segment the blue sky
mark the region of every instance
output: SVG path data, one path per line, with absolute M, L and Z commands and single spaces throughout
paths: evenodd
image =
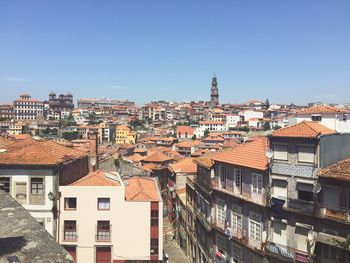
M 251 99 L 263 99 L 267 97 L 273 102 L 303 104 L 312 101 L 320 101 L 341 103 L 350 101 L 350 1 L 296 0 L 264 0 L 190 1 L 186 0 L 166 1 L 158 0 L 100 1 L 0 0 L 0 103 L 10 102 L 23 92 L 28 92 L 35 98 L 46 99 L 50 91 L 61 93 L 72 92 L 75 99 L 83 97 L 105 97 L 134 100 L 139 104 L 153 100 L 163 99 L 180 101 L 209 100 L 211 76 L 215 73 L 218 77 L 220 102 L 241 102 Z

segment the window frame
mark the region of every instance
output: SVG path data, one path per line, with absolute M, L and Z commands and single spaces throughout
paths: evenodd
M 226 254 L 226 250 L 227 250 L 226 246 L 227 244 L 225 236 L 221 235 L 222 234 L 217 233 L 216 238 L 216 243 L 217 251 L 219 251 L 223 254 Z
M 150 245 L 150 255 L 155 256 L 159 254 L 159 238 L 151 238 Z
M 254 220 L 250 219 L 249 220 L 249 238 L 257 242 L 261 243 L 262 239 L 262 226 L 261 222 L 258 222 Z M 259 231 L 257 231 L 257 229 L 259 226 Z M 259 239 L 257 234 L 257 233 L 259 233 Z
M 274 144 L 272 145 L 273 153 L 273 159 L 279 161 L 285 161 L 285 162 L 289 160 L 288 145 L 286 144 Z M 277 151 L 281 153 L 283 152 L 283 153 L 285 152 L 286 154 L 286 158 L 276 158 L 276 153 L 275 155 L 276 149 L 274 149 L 278 147 L 285 147 L 287 151 Z
M 65 197 L 64 200 L 64 210 L 77 210 L 77 198 L 75 197 Z M 68 201 L 71 199 L 75 199 L 75 208 L 72 208 L 68 206 L 69 201 L 68 203 Z
M 260 195 L 262 194 L 263 186 L 263 175 L 261 174 L 256 173 L 252 173 L 252 193 L 258 194 Z M 260 182 L 260 186 L 259 184 Z
M 313 146 L 299 145 L 297 147 L 297 161 L 298 163 L 307 164 L 313 164 L 315 163 L 316 153 L 315 148 Z M 300 153 L 302 152 L 304 152 L 299 150 L 302 148 L 306 149 L 310 149 L 312 150 L 312 154 L 313 156 L 312 161 L 304 160 L 300 160 Z M 309 153 L 304 151 L 305 154 L 306 153 L 309 154 Z
M 64 220 L 64 231 L 63 240 L 66 241 L 76 241 L 77 239 L 77 221 L 75 220 Z M 67 232 L 71 234 L 67 235 L 66 234 Z M 67 236 L 71 237 L 72 238 L 67 238 Z
M 225 223 L 226 219 L 226 215 L 225 206 L 221 206 L 221 205 L 217 203 L 216 205 L 217 209 L 216 218 L 219 223 Z M 224 220 L 221 220 L 222 219 Z
M 231 212 L 231 227 L 234 232 L 236 229 L 237 233 L 239 232 L 242 232 L 242 214 L 232 211 Z M 236 222 L 236 224 L 233 223 Z M 233 219 L 236 218 L 235 220 Z
M 98 197 L 97 200 L 97 210 L 102 211 L 109 211 L 110 209 L 110 198 L 108 197 Z M 102 199 L 108 200 L 108 208 L 100 208 L 100 201 L 104 200 Z
M 234 171 L 234 184 L 236 188 L 239 188 L 241 194 L 242 190 L 242 170 L 237 168 L 235 168 Z M 239 181 L 239 185 L 237 185 L 237 182 Z M 239 179 L 238 181 L 237 179 L 238 177 Z
M 42 177 L 31 177 L 30 180 L 30 194 L 35 195 L 43 195 L 44 193 L 44 178 Z M 32 182 L 37 180 L 41 180 L 41 183 L 39 182 Z M 33 184 L 37 186 L 33 187 Z M 41 188 L 38 186 L 41 184 Z M 41 190 L 41 192 L 37 192 L 40 190 Z

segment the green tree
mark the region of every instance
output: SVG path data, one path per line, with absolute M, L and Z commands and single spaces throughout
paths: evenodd
M 196 135 L 194 134 L 192 137 L 192 139 L 193 141 L 197 139 Z
M 207 128 L 204 132 L 204 138 L 206 138 L 209 134 L 210 133 L 208 129 Z
M 64 132 L 62 133 L 62 137 L 67 140 L 73 140 L 78 139 L 78 133 L 77 131 L 73 131 L 71 132 Z
M 270 122 L 265 122 L 263 125 L 264 130 L 266 131 L 271 129 Z

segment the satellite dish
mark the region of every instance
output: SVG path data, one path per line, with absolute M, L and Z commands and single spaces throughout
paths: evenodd
M 94 157 L 90 157 L 90 164 L 93 166 L 97 165 L 96 164 L 96 157 L 92 156 Z
M 309 232 L 308 230 L 308 236 L 307 234 L 308 241 L 312 242 L 313 240 L 314 242 L 315 235 L 314 237 L 314 233 L 311 229 Z
M 317 183 L 315 187 L 315 192 L 318 193 L 321 191 L 321 184 L 319 183 Z
M 266 152 L 266 155 L 270 160 L 273 156 L 273 150 L 272 149 L 268 149 Z

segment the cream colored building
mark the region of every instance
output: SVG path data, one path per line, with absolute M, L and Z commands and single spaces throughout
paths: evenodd
M 163 230 L 162 220 L 163 216 L 162 210 L 163 204 L 156 181 L 150 178 L 133 177 L 123 181 L 117 173 L 106 173 L 100 169 L 69 185 L 60 187 L 61 197 L 60 201 L 59 233 L 58 241 L 68 250 L 78 263 L 126 262 L 124 260 L 150 260 L 155 261 L 162 260 L 163 242 L 162 236 Z

